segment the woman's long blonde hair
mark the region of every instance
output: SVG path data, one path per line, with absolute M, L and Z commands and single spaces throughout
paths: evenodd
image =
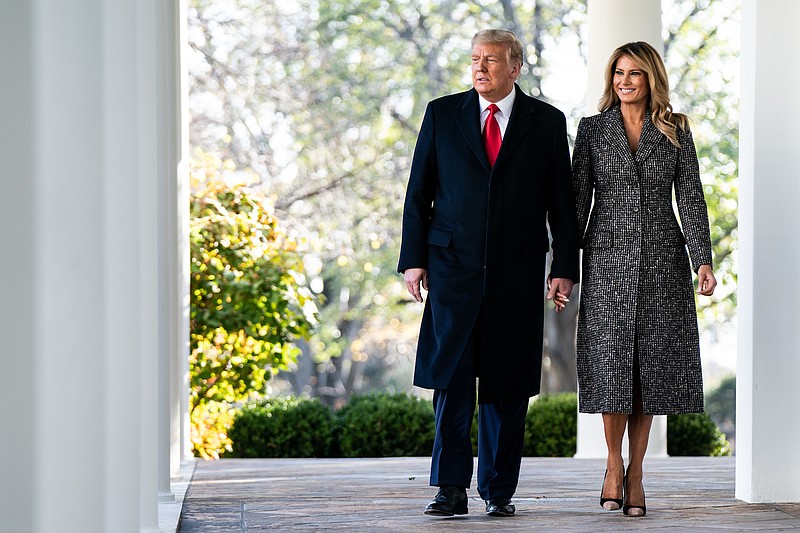
M 648 43 L 639 41 L 628 43 L 617 48 L 612 54 L 608 62 L 605 74 L 605 88 L 598 107 L 599 111 L 603 112 L 620 104 L 620 100 L 613 86 L 613 79 L 617 61 L 621 56 L 626 56 L 646 74 L 649 86 L 648 105 L 651 111 L 651 119 L 653 123 L 675 146 L 680 147 L 677 135 L 677 127 L 686 130 L 689 125 L 689 119 L 686 115 L 673 112 L 669 99 L 669 83 L 665 66 L 658 52 Z

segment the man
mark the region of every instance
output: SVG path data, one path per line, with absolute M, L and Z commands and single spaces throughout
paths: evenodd
M 417 301 L 423 302 L 420 286 L 428 291 L 419 338 L 413 384 L 434 390 L 436 433 L 431 466 L 430 484 L 440 489 L 424 514 L 444 516 L 467 513 L 467 493 L 474 469 L 470 433 L 476 400 L 476 377 L 478 381 L 478 491 L 490 516 L 512 516 L 516 510 L 511 500 L 518 483 L 528 399 L 539 393 L 541 361 L 545 256 L 550 247 L 547 221 L 551 229 L 553 254 L 547 298 L 554 300 L 557 312 L 564 308 L 578 275 L 578 241 L 565 118 L 556 108 L 525 95 L 516 84 L 522 65 L 522 45 L 513 33 L 505 30 L 485 30 L 475 35 L 472 42 L 472 90 L 436 99 L 428 105 L 417 141 L 405 200 L 399 272 L 403 273 L 407 288 Z

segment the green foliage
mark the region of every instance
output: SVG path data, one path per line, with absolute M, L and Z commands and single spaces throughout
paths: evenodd
M 304 259 L 313 291 L 324 296 L 319 312 L 320 326 L 304 348 L 303 361 L 287 379 L 297 394 L 323 395 L 335 390 L 343 398 L 357 391 L 407 389 L 410 379 L 401 383 L 396 379 L 411 362 L 414 340 L 407 325 L 418 323 L 421 307 L 411 303 L 396 269 L 404 191 L 418 129 L 427 102 L 435 97 L 469 88 L 470 38 L 481 28 L 515 26 L 528 46 L 521 87 L 543 97 L 542 79 L 551 74 L 563 76 L 567 69 L 546 66 L 551 49 L 578 51 L 585 4 L 583 0 L 490 3 L 402 0 L 244 1 L 191 0 L 189 13 L 192 138 L 194 145 L 233 160 L 238 168 L 251 168 L 275 198 L 276 214 L 296 232 L 308 238 L 309 247 Z
M 212 460 L 219 459 L 222 454 L 230 451 L 232 442 L 227 433 L 233 422 L 235 413 L 235 407 L 229 403 L 211 400 L 193 405 L 190 414 L 190 422 L 191 426 L 190 437 L 193 450 L 197 455 L 206 460 Z
M 526 418 L 525 437 L 523 452 L 524 456 L 553 457 L 573 457 L 576 452 L 577 426 L 577 394 L 568 392 L 541 396 L 530 404 Z
M 567 114 L 570 133 L 575 131 L 579 117 L 596 112 L 584 107 L 584 95 L 573 89 L 585 73 L 586 0 L 556 0 L 487 2 L 414 0 L 260 0 L 191 0 L 188 8 L 190 68 L 191 144 L 231 160 L 236 168 L 251 169 L 272 197 L 282 222 L 309 242 L 304 258 L 309 283 L 323 298 L 319 312 L 320 325 L 303 349 L 302 362 L 286 380 L 296 393 L 351 395 L 354 391 L 408 388 L 407 367 L 412 359 L 414 336 L 409 325 L 418 323 L 421 306 L 411 303 L 395 271 L 404 191 L 415 141 L 426 104 L 431 98 L 469 88 L 469 40 L 477 30 L 490 27 L 513 28 L 525 45 L 525 59 L 520 84 L 524 91 L 554 103 Z M 665 55 L 675 110 L 690 113 L 708 202 L 718 288 L 716 297 L 697 300 L 701 323 L 707 327 L 727 322 L 735 311 L 738 171 L 738 42 L 736 34 L 740 8 L 738 0 L 676 0 L 664 3 Z M 547 347 L 552 358 L 571 358 L 545 371 L 564 376 L 574 371 L 574 354 Z
M 191 275 L 190 365 L 191 409 L 208 402 L 233 403 L 262 392 L 273 371 L 286 367 L 298 354 L 292 340 L 308 336 L 314 320 L 314 298 L 303 285 L 303 266 L 295 241 L 286 237 L 263 194 L 249 188 L 243 183 L 225 183 L 220 174 L 223 162 L 206 156 L 192 172 L 191 219 L 190 223 Z M 204 446 L 202 436 L 193 437 L 196 450 Z M 202 417 L 197 417 L 196 429 L 200 430 Z M 212 456 L 224 450 L 206 450 Z
M 278 397 L 248 403 L 237 412 L 228 436 L 233 441 L 231 456 L 236 457 L 324 457 L 338 455 L 349 457 L 426 456 L 431 453 L 435 431 L 434 414 L 430 402 L 406 393 L 393 394 L 375 393 L 353 397 L 348 405 L 336 412 L 315 399 L 291 397 Z M 526 420 L 524 454 L 530 456 L 573 456 L 575 452 L 577 425 L 577 398 L 575 393 L 562 393 L 540 397 L 530 405 Z M 472 427 L 473 454 L 477 455 L 477 414 Z
M 408 394 L 375 393 L 352 398 L 350 403 L 340 410 L 341 427 L 340 444 L 342 457 L 383 457 L 406 456 L 425 456 L 431 453 L 435 432 L 434 415 L 431 403 Z
M 727 322 L 735 315 L 737 278 L 736 253 L 738 242 L 738 172 L 739 138 L 738 58 L 740 47 L 737 38 L 740 20 L 740 2 L 720 0 L 675 0 L 664 12 L 663 18 L 670 35 L 665 41 L 665 61 L 670 77 L 674 110 L 688 114 L 692 119 L 692 127 L 707 203 L 713 250 L 715 275 L 720 283 L 713 299 L 703 298 L 697 299 L 700 322 L 713 326 Z
M 730 447 L 724 435 L 717 427 L 708 415 L 704 413 L 690 413 L 688 414 L 672 415 L 668 416 L 667 431 L 667 451 L 670 456 L 724 456 L 731 455 Z
M 233 442 L 232 457 L 250 458 L 257 457 L 327 457 L 335 454 L 336 432 L 338 423 L 335 414 L 325 405 L 316 399 L 289 397 L 276 397 L 246 404 L 237 414 L 228 435 Z
M 705 402 L 705 409 L 709 416 L 726 436 L 730 440 L 735 438 L 736 404 L 736 379 L 735 375 L 730 375 L 723 379 L 715 389 L 706 395 Z

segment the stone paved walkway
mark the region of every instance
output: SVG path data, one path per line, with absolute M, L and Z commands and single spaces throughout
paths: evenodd
M 436 492 L 428 484 L 429 458 L 324 459 L 234 459 L 198 463 L 184 502 L 179 529 L 182 533 L 285 531 L 412 532 L 417 531 L 454 532 L 506 531 L 559 532 L 620 531 L 782 531 L 800 529 L 800 504 L 773 505 L 747 504 L 734 498 L 734 458 L 682 458 L 652 459 L 645 462 L 648 515 L 643 518 L 624 517 L 620 511 L 607 512 L 598 505 L 604 465 L 603 460 L 560 458 L 524 458 L 520 484 L 514 500 L 518 514 L 511 518 L 494 518 L 483 515 L 483 504 L 474 488 L 468 491 L 470 514 L 461 517 L 437 518 L 422 515 L 422 510 Z

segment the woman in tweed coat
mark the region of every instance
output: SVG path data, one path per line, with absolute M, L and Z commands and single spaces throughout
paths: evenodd
M 605 75 L 606 83 L 598 114 L 580 120 L 573 155 L 573 176 L 583 253 L 583 276 L 578 327 L 578 374 L 581 413 L 602 413 L 608 456 L 600 504 L 610 511 L 622 508 L 625 515 L 642 516 L 647 512 L 641 472 L 653 415 L 703 411 L 703 396 L 698 330 L 689 257 L 698 275 L 698 293 L 711 296 L 715 287 L 707 213 L 694 146 L 686 115 L 672 112 L 666 70 L 658 53 L 646 42 L 624 44 L 611 55 Z M 623 435 L 627 426 L 630 455 L 626 472 L 621 452 Z M 673 188 L 681 222 L 679 226 L 672 205 Z

